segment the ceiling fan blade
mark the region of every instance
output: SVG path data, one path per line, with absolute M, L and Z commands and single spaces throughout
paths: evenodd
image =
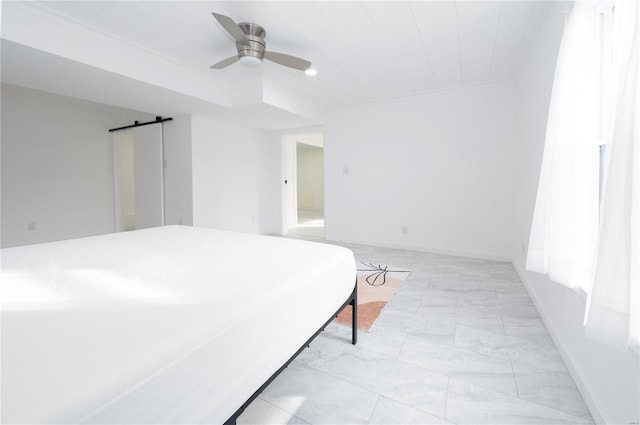
M 212 14 L 228 33 L 239 43 L 246 46 L 249 46 L 249 42 L 245 34 L 235 22 L 233 19 L 227 16 L 213 12 Z
M 233 56 L 218 62 L 210 67 L 212 69 L 221 69 L 226 67 L 238 61 L 240 57 L 236 56 Z
M 264 58 L 281 65 L 285 66 L 299 70 L 304 71 L 311 67 L 311 62 L 291 55 L 276 52 L 266 51 L 264 55 Z

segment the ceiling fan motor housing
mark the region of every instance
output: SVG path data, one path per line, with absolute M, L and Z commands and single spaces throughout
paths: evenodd
M 233 38 L 236 42 L 237 55 L 232 56 L 218 62 L 210 67 L 212 69 L 222 69 L 239 61 L 247 67 L 258 68 L 262 63 L 263 59 L 270 61 L 283 66 L 306 72 L 311 66 L 311 62 L 307 60 L 291 55 L 266 50 L 266 32 L 264 28 L 254 23 L 243 22 L 238 24 L 230 17 L 213 12 L 211 13 L 219 23 Z
M 266 38 L 266 31 L 259 25 L 252 23 L 241 22 L 238 25 L 246 36 L 249 43 L 248 46 L 238 42 L 236 44 L 239 59 L 245 56 L 250 56 L 255 57 L 261 60 L 263 59 L 266 47 L 265 36 Z

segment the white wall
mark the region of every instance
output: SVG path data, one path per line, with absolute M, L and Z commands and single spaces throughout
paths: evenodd
M 3 247 L 42 242 L 112 232 L 114 228 L 113 179 L 111 136 L 108 130 L 130 115 L 131 111 L 2 84 L 1 175 L 1 198 L 2 202 L 1 239 Z M 29 224 L 33 222 L 34 230 L 28 230 Z
M 301 143 L 297 143 L 297 204 L 298 209 L 318 210 L 320 211 L 324 209 L 324 170 L 323 150 L 322 148 Z
M 135 120 L 147 121 L 155 118 L 150 114 L 96 103 L 10 85 L 2 84 L 1 181 L 1 241 L 3 247 L 58 240 L 114 232 L 113 157 L 112 136 L 107 129 L 130 124 Z M 189 116 L 176 116 L 173 121 L 164 123 L 165 193 L 165 224 L 192 224 L 191 177 L 191 120 Z M 28 223 L 35 223 L 35 230 L 28 230 Z
M 288 229 L 297 226 L 297 159 L 297 142 L 294 136 L 287 135 L 281 136 L 280 149 L 281 166 L 280 185 L 280 203 L 281 226 L 278 233 L 284 235 L 288 233 Z
M 513 86 L 509 81 L 490 85 L 463 88 L 338 110 L 329 114 L 325 130 L 325 231 L 328 239 L 488 258 L 510 259 L 513 192 Z
M 523 271 L 543 151 L 547 117 L 556 59 L 564 21 L 564 4 L 554 4 L 544 22 L 538 39 L 516 83 L 516 152 L 513 263 L 520 274 L 550 332 L 563 356 L 595 419 L 600 423 L 620 424 L 637 423 L 639 417 L 638 402 L 640 395 L 638 356 L 631 352 L 623 353 L 612 350 L 585 337 L 582 322 L 585 303 L 583 297 L 540 274 Z
M 277 139 L 269 133 L 250 129 L 209 116 L 193 116 L 191 121 L 193 189 L 193 224 L 197 226 L 244 232 L 264 234 L 275 232 L 279 226 L 279 201 L 277 197 L 276 185 L 279 179 L 279 147 Z

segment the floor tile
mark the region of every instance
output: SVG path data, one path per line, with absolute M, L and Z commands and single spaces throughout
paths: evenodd
M 421 306 L 456 306 L 458 302 L 459 295 L 457 291 L 445 291 L 447 290 L 429 288 L 422 293 L 419 300 Z
M 393 329 L 378 328 L 376 330 L 368 333 L 360 332 L 358 336 L 358 342 L 357 347 L 376 353 L 388 356 L 389 357 L 396 358 L 399 354 L 403 344 L 406 338 L 407 334 L 403 332 L 399 332 Z
M 422 317 L 454 320 L 463 319 L 502 319 L 499 314 L 488 311 L 480 311 L 455 305 L 457 306 L 421 306 L 416 313 Z
M 472 301 L 477 300 L 493 302 L 497 302 L 498 298 L 495 290 L 485 289 L 478 289 L 476 290 L 459 291 L 458 301 L 460 302 L 455 305 L 463 305 Z
M 420 424 L 450 424 L 450 422 L 438 417 L 430 415 L 422 411 L 390 399 L 385 397 L 381 397 L 373 413 L 370 424 L 375 425 Z
M 433 371 L 451 376 L 508 394 L 517 395 L 517 390 L 512 367 L 510 362 L 484 355 L 468 350 L 441 344 L 432 343 L 414 335 L 408 335 L 398 359 L 421 366 Z
M 495 314 L 500 316 L 523 317 L 538 318 L 539 316 L 537 310 L 533 304 L 517 304 L 507 299 L 505 300 L 499 299 L 495 300 L 481 299 L 464 299 L 464 298 L 458 301 L 458 306 L 464 308 L 480 312 Z
M 401 287 L 402 288 L 401 295 L 421 299 L 421 297 L 430 295 L 434 294 L 434 290 L 431 286 L 430 281 L 426 280 L 406 280 Z M 453 297 L 457 297 L 457 293 L 453 290 L 449 290 L 449 296 Z M 444 291 L 440 294 L 444 295 Z
M 566 366 L 555 346 L 556 345 L 541 344 L 539 343 L 523 349 L 515 363 L 519 363 L 536 367 L 546 370 L 562 372 L 567 372 Z
M 413 312 L 417 310 L 420 305 L 420 299 L 406 295 L 402 294 L 395 294 L 383 309 L 406 311 L 409 312 Z
M 437 343 L 449 345 L 453 346 L 455 341 L 455 336 L 456 322 L 452 320 L 429 318 L 431 319 L 426 319 L 420 328 L 413 331 L 411 334 L 422 338 L 422 339 Z
M 516 305 L 522 305 L 533 306 L 534 304 L 530 297 L 527 293 L 497 293 L 497 301 L 504 302 Z
M 543 343 L 553 345 L 553 342 L 548 332 L 546 327 L 540 318 L 528 318 L 503 316 L 502 319 L 504 326 L 505 334 L 525 339 L 531 340 L 538 343 Z
M 418 330 L 423 326 L 426 320 L 415 312 L 406 312 L 395 310 L 383 310 L 383 312 L 373 325 L 371 331 L 373 332 L 379 329 L 384 329 L 389 331 L 396 330 L 401 331 L 406 333 Z
M 289 422 L 288 425 L 310 425 L 309 423 L 299 418 L 294 416 Z
M 333 322 L 264 393 L 239 422 L 287 423 L 302 425 L 315 424 L 379 423 L 536 424 L 592 423 L 592 419 L 527 291 L 510 263 L 351 244 L 342 244 L 353 251 L 357 261 L 369 261 L 408 269 L 412 271 L 369 331 L 359 331 L 359 344 L 351 345 L 351 328 Z M 317 229 L 305 236 L 304 230 L 295 236 L 325 243 Z
M 365 350 L 356 348 L 350 352 L 346 352 L 335 361 L 328 373 L 392 399 L 409 405 L 435 416 L 444 417 L 445 403 L 447 391 L 448 377 L 409 363 L 372 353 Z
M 498 294 L 509 294 L 528 295 L 527 291 L 523 284 L 519 282 L 515 283 L 511 283 L 493 284 L 489 287 L 492 289 Z M 484 286 L 487 287 L 486 283 Z
M 483 354 L 510 361 L 517 361 L 524 349 L 528 350 L 537 346 L 534 342 L 502 334 L 459 325 L 456 327 L 455 346 L 463 348 Z
M 294 417 L 293 415 L 283 410 L 276 407 L 260 398 L 258 398 L 252 402 L 238 419 L 237 422 L 238 425 L 250 425 L 273 424 L 284 425 L 289 424 Z
M 345 339 L 330 332 L 325 331 L 316 337 L 311 343 L 309 347 L 304 350 L 297 356 L 296 361 L 316 369 L 325 371 L 329 369 L 332 363 L 345 349 L 349 345 Z M 349 326 L 349 338 L 351 330 Z
M 371 329 L 372 334 L 380 332 L 390 332 L 395 330 L 399 330 L 407 334 L 412 334 L 419 335 L 426 339 L 436 342 L 453 345 L 455 333 L 455 323 L 452 321 L 442 320 L 435 318 L 427 318 L 415 313 L 402 312 L 394 310 L 390 310 L 385 312 L 376 322 Z
M 587 418 L 591 417 L 589 412 L 574 382 L 568 373 L 549 371 L 530 366 L 515 363 L 513 367 L 519 394 L 521 398 L 568 413 Z
M 593 420 L 572 415 L 511 396 L 484 388 L 452 378 L 450 381 L 447 402 L 446 419 L 458 424 L 489 424 L 493 425 L 506 424 L 592 424 Z
M 459 325 L 474 327 L 500 333 L 504 333 L 503 321 L 500 315 L 487 311 L 479 311 L 462 307 L 454 306 L 421 306 L 416 312 L 417 316 L 427 321 L 434 320 L 441 321 L 445 320 Z
M 293 362 L 279 377 L 270 384 L 262 394 L 261 398 L 275 406 L 311 424 L 364 424 L 368 423 L 380 395 L 373 392 L 309 367 Z

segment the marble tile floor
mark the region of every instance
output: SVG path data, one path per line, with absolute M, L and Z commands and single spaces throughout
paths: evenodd
M 593 424 L 593 420 L 535 308 L 512 266 L 508 263 L 357 245 L 344 245 L 353 250 L 356 260 L 378 262 L 412 270 L 411 274 L 387 306 L 369 332 L 360 331 L 358 345 L 350 345 L 350 328 L 333 323 L 252 403 L 238 420 L 240 424 Z M 295 232 L 288 237 L 325 241 L 314 233 Z
M 291 229 L 289 229 L 289 237 L 306 239 L 324 241 L 324 212 L 321 210 L 312 210 L 298 209 L 297 213 L 298 215 L 298 226 Z

